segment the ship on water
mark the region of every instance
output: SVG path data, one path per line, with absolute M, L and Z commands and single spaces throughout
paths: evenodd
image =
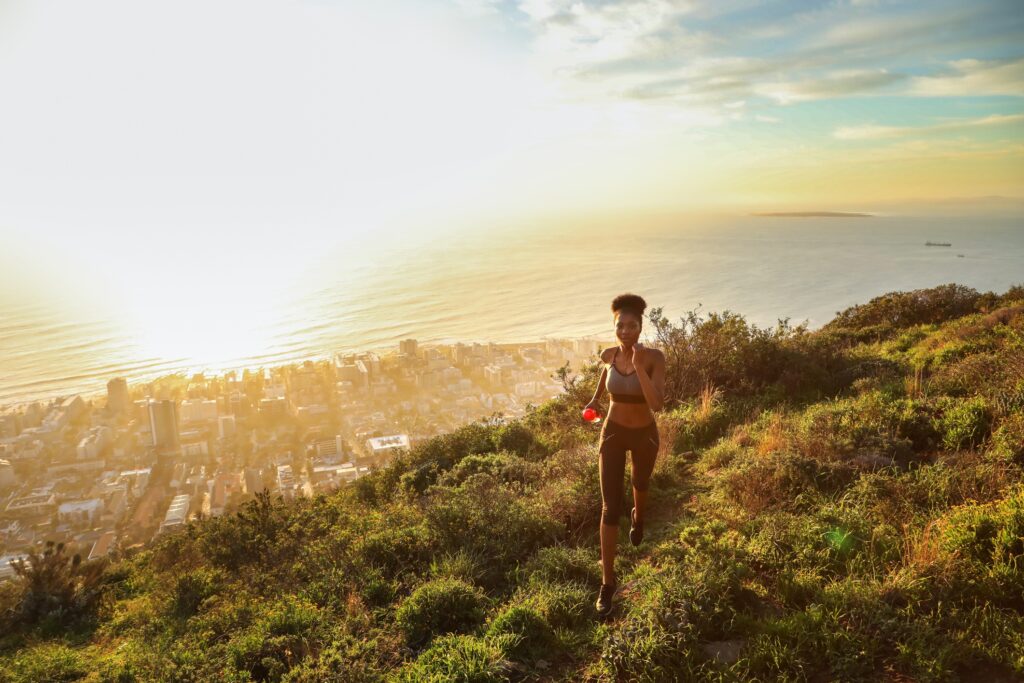
M 952 247 L 951 243 L 945 242 L 937 242 L 927 241 L 924 246 L 947 247 Z

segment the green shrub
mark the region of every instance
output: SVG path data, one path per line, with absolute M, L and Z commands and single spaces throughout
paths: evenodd
M 549 454 L 547 448 L 537 440 L 534 432 L 520 421 L 515 421 L 499 427 L 493 435 L 494 450 L 510 452 L 526 460 L 536 460 Z
M 916 290 L 908 292 L 893 292 L 872 299 L 866 304 L 856 305 L 838 313 L 834 319 L 825 325 L 825 329 L 846 328 L 862 328 L 873 325 L 888 325 L 894 328 L 903 328 L 921 324 L 938 323 L 972 313 L 980 296 L 975 289 L 955 284 L 945 284 L 933 288 Z
M 236 671 L 245 672 L 255 680 L 278 680 L 291 668 L 297 665 L 312 651 L 314 644 L 323 637 L 323 613 L 314 606 L 303 599 L 285 594 L 281 599 L 262 606 L 254 622 L 247 628 L 235 634 L 227 645 L 228 661 Z
M 439 548 L 464 548 L 469 552 L 490 558 L 481 580 L 486 587 L 498 585 L 521 558 L 528 556 L 542 546 L 554 542 L 564 533 L 564 529 L 547 515 L 539 502 L 520 494 L 487 475 L 478 474 L 456 489 L 433 487 L 424 505 L 427 522 Z
M 429 527 L 424 524 L 393 523 L 386 526 L 382 524 L 380 530 L 370 532 L 355 544 L 354 555 L 363 564 L 380 569 L 385 577 L 392 578 L 402 572 L 414 569 L 427 563 L 433 551 L 434 546 Z
M 178 576 L 175 580 L 171 600 L 171 609 L 174 615 L 181 618 L 187 618 L 196 613 L 204 600 L 220 591 L 222 587 L 223 575 L 215 570 L 199 569 L 186 572 Z
M 600 583 L 600 571 L 598 565 L 598 559 L 592 549 L 559 545 L 555 545 L 540 549 L 519 567 L 518 574 L 532 582 L 577 582 L 581 584 L 595 586 Z
M 27 554 L 27 558 L 11 561 L 11 567 L 20 580 L 21 592 L 13 615 L 16 620 L 32 623 L 48 620 L 58 623 L 69 618 L 78 618 L 90 612 L 100 597 L 103 587 L 103 573 L 107 563 L 103 560 L 83 562 L 79 554 L 70 557 L 65 554 L 63 543 L 48 541 L 42 554 L 32 549 Z
M 559 583 L 549 583 L 535 578 L 526 590 L 519 594 L 523 604 L 532 607 L 548 623 L 554 628 L 576 629 L 591 624 L 593 619 L 593 603 L 595 596 L 593 588 L 577 582 Z
M 289 541 L 286 531 L 289 527 L 289 516 L 293 508 L 286 504 L 280 496 L 274 498 L 265 489 L 234 514 L 211 518 L 204 523 L 198 539 L 198 544 L 202 552 L 213 564 L 231 570 L 236 570 L 243 566 L 255 563 L 273 567 L 279 563 L 271 560 L 271 555 L 281 550 L 283 546 L 282 541 Z
M 445 486 L 458 486 L 474 475 L 482 473 L 488 474 L 505 483 L 531 484 L 540 478 L 542 469 L 540 465 L 526 460 L 519 456 L 509 453 L 503 453 L 476 454 L 467 456 L 441 477 L 439 483 Z
M 739 466 L 726 470 L 716 481 L 716 486 L 722 489 L 727 497 L 741 506 L 750 514 L 757 514 L 764 510 L 798 509 L 804 493 L 824 492 L 831 493 L 841 490 L 853 479 L 853 472 L 845 466 L 819 462 L 813 459 L 789 453 L 775 453 L 768 456 L 743 461 Z
M 10 662 L 9 668 L 0 670 L 0 680 L 16 683 L 36 683 L 42 681 L 72 681 L 79 680 L 87 676 L 93 664 L 82 651 L 56 643 L 43 643 L 25 649 L 17 653 Z
M 424 651 L 416 661 L 400 670 L 392 679 L 399 683 L 501 683 L 511 680 L 512 669 L 503 655 L 502 641 L 496 642 L 465 635 L 446 635 L 436 638 L 428 649 Z
M 989 566 L 1000 564 L 1012 565 L 1016 571 L 1024 572 L 1024 566 L 1018 568 L 1017 563 L 1024 561 L 1024 487 L 1019 486 L 1002 500 L 984 504 L 969 504 L 956 507 L 946 517 L 943 522 L 942 545 L 946 550 L 966 557 Z
M 420 586 L 398 606 L 395 617 L 396 624 L 404 634 L 408 643 L 415 647 L 421 646 L 437 635 L 448 633 L 466 633 L 476 628 L 483 618 L 487 600 L 480 590 L 458 579 L 442 578 L 430 581 Z
M 550 653 L 556 644 L 555 634 L 550 624 L 536 611 L 530 607 L 522 605 L 516 605 L 505 609 L 494 618 L 489 625 L 486 633 L 489 638 L 502 635 L 512 635 L 515 639 L 508 641 L 504 651 L 505 655 L 512 660 L 520 661 Z
M 485 572 L 484 565 L 488 559 L 478 553 L 475 554 L 464 548 L 460 548 L 453 552 L 447 552 L 438 557 L 432 559 L 428 573 L 430 577 L 435 578 L 447 577 L 461 580 L 469 584 L 474 584 L 484 576 Z
M 966 447 L 974 447 L 979 444 L 988 436 L 991 422 L 991 412 L 986 400 L 981 396 L 967 399 L 946 398 L 941 402 L 942 412 L 935 422 L 935 428 L 942 436 L 942 443 L 948 450 L 959 450 Z
M 705 473 L 729 466 L 739 459 L 742 459 L 745 455 L 745 450 L 734 442 L 730 440 L 721 440 L 713 446 L 704 451 L 700 458 L 698 465 L 700 470 Z
M 1019 412 L 1011 415 L 1000 422 L 992 434 L 991 444 L 989 453 L 992 458 L 998 461 L 1006 463 L 1015 463 L 1024 465 L 1024 412 Z

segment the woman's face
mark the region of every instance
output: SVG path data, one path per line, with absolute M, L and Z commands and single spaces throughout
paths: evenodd
M 626 312 L 617 312 L 614 318 L 617 338 L 625 345 L 630 345 L 634 344 L 638 341 L 641 330 L 641 323 L 639 318 L 634 314 Z

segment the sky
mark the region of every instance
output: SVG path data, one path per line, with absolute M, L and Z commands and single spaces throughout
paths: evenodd
M 13 299 L 32 289 L 56 291 L 69 306 L 108 300 L 155 325 L 152 311 L 204 310 L 212 321 L 224 307 L 209 303 L 213 293 L 245 291 L 254 303 L 313 273 L 368 260 L 389 239 L 407 246 L 442 242 L 466 231 L 483 232 L 587 214 L 705 210 L 863 209 L 887 202 L 1024 194 L 1024 17 L 1019 0 L 1001 2 L 845 0 L 793 2 L 638 0 L 376 0 L 370 1 L 146 0 L 0 0 L 0 294 Z

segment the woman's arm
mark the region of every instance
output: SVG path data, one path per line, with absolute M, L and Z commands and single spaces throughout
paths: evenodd
M 591 404 L 596 404 L 604 393 L 605 391 L 606 377 L 609 369 L 606 364 L 602 371 L 595 394 L 590 403 Z
M 664 405 L 663 395 L 664 393 L 665 361 L 663 353 L 656 349 L 645 350 L 653 356 L 653 365 L 652 376 L 648 376 L 644 363 L 634 364 L 638 379 L 644 396 L 650 409 L 655 412 L 660 411 Z

